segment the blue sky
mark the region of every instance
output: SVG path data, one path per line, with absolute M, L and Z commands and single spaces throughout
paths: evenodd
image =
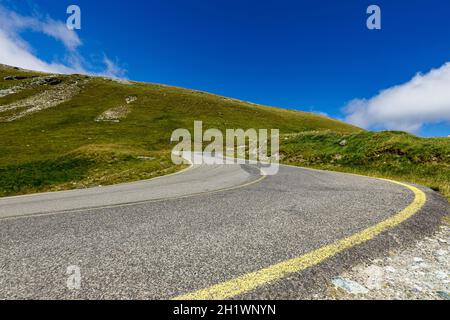
M 26 49 L 35 57 L 53 67 L 75 69 L 98 74 L 122 76 L 135 80 L 162 83 L 202 90 L 268 105 L 325 113 L 332 117 L 346 120 L 371 129 L 400 129 L 426 136 L 446 136 L 450 134 L 450 85 L 450 50 L 450 2 L 446 0 L 409 0 L 383 1 L 347 0 L 343 1 L 231 0 L 147 0 L 90 0 L 22 0 L 0 0 L 6 14 L 17 13 L 22 20 L 29 16 L 45 24 L 51 21 L 65 22 L 67 18 L 66 9 L 70 4 L 79 4 L 82 14 L 82 29 L 76 32 L 76 37 L 53 35 L 32 23 L 25 27 L 7 31 L 8 40 L 26 44 Z M 368 30 L 366 26 L 366 9 L 371 4 L 380 5 L 382 15 L 382 30 Z

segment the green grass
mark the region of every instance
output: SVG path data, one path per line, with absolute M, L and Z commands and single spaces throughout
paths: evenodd
M 170 162 L 170 151 L 173 146 L 169 142 L 172 131 L 178 128 L 192 129 L 194 120 L 202 120 L 205 128 L 279 128 L 282 134 L 316 130 L 331 130 L 343 133 L 360 132 L 360 129 L 338 121 L 308 113 L 256 105 L 207 93 L 155 84 L 135 83 L 130 85 L 99 78 L 91 78 L 78 95 L 61 105 L 38 112 L 12 122 L 0 122 L 0 196 L 7 196 L 42 191 L 67 189 L 109 184 L 149 178 L 181 169 Z M 124 104 L 127 96 L 136 96 L 138 100 L 130 104 L 131 111 L 126 118 L 117 123 L 94 121 L 100 114 L 107 110 Z M 43 86 L 0 98 L 1 106 L 33 95 L 47 89 Z M 17 81 L 4 81 L 4 76 L 20 74 L 17 70 L 0 70 L 0 88 L 17 85 Z M 83 78 L 80 76 L 60 76 L 65 81 Z M 7 115 L 0 113 L 0 117 Z
M 351 134 L 342 134 L 324 131 L 326 132 L 308 132 L 286 136 L 283 142 L 281 155 L 282 161 L 289 164 L 339 171 L 396 179 L 428 186 L 450 199 L 450 138 L 421 138 L 402 132 L 362 132 Z M 339 144 L 345 139 L 346 143 Z
M 45 190 L 52 191 L 86 187 L 91 186 L 112 184 L 127 181 L 146 179 L 174 172 L 181 167 L 174 167 L 167 153 L 146 151 L 119 145 L 88 145 L 53 159 L 32 161 L 21 164 L 4 166 L 0 168 L 1 194 L 10 195 L 36 192 Z
M 19 70 L 2 69 L 2 65 L 0 65 L 0 90 L 12 87 L 19 85 L 25 81 L 29 81 L 27 80 L 11 80 L 5 81 L 4 78 L 8 76 L 14 75 L 15 76 L 41 76 L 44 74 L 37 72 L 27 72 Z
M 173 172 L 182 168 L 171 163 L 170 156 L 171 145 L 169 141 L 172 131 L 178 128 L 193 129 L 194 120 L 202 120 L 205 128 L 217 128 L 223 130 L 227 128 L 275 128 L 280 129 L 282 162 L 297 165 L 398 179 L 429 186 L 450 198 L 450 138 L 424 139 L 400 132 L 368 132 L 342 122 L 309 113 L 262 106 L 202 92 L 161 85 L 140 83 L 126 84 L 99 78 L 91 78 L 78 95 L 61 105 L 38 112 L 12 122 L 0 122 L 0 196 L 5 196 L 52 190 L 60 190 L 110 184 L 149 178 Z M 109 122 L 95 122 L 96 118 L 105 111 L 125 104 L 127 96 L 136 96 L 138 100 L 129 105 L 131 111 L 126 118 L 117 123 Z M 42 86 L 0 98 L 0 106 L 29 97 L 49 88 Z M 4 81 L 5 76 L 22 74 L 43 75 L 10 69 L 4 69 L 0 67 L 0 89 L 17 85 L 21 81 Z M 59 76 L 65 82 L 75 79 L 82 80 L 84 76 Z M 0 113 L 0 119 L 7 114 Z M 347 144 L 339 145 L 345 139 Z

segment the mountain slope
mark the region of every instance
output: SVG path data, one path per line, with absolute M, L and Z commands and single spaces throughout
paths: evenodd
M 360 132 L 359 128 L 328 118 L 309 113 L 262 106 L 207 93 L 162 85 L 113 80 L 76 75 L 51 75 L 3 66 L 0 70 L 0 166 L 0 196 L 20 194 L 39 191 L 69 189 L 149 178 L 179 170 L 170 160 L 170 151 L 173 146 L 169 141 L 172 131 L 178 128 L 192 129 L 194 120 L 202 120 L 205 128 L 217 128 L 223 130 L 227 128 L 278 128 L 282 134 L 296 133 L 314 130 L 328 130 L 344 134 Z
M 173 172 L 182 168 L 171 164 L 170 153 L 173 146 L 169 141 L 172 131 L 178 128 L 193 129 L 194 120 L 202 120 L 205 128 L 231 129 L 266 128 L 279 128 L 281 135 L 281 159 L 284 163 L 391 178 L 427 185 L 441 192 L 450 200 L 450 138 L 420 138 L 403 132 L 368 132 L 342 122 L 309 113 L 262 106 L 202 92 L 168 86 L 90 77 L 79 75 L 50 75 L 0 65 L 0 196 L 4 196 L 51 190 L 59 190 L 109 184 L 148 178 Z

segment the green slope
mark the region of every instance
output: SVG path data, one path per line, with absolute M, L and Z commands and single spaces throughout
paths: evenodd
M 281 134 L 281 154 L 283 162 L 292 164 L 392 178 L 428 185 L 450 198 L 450 138 L 426 139 L 399 132 L 368 132 L 342 122 L 309 113 L 256 105 L 207 93 L 161 85 L 131 82 L 124 83 L 102 78 L 93 78 L 79 75 L 63 76 L 53 76 L 43 81 L 48 75 L 0 66 L 0 197 L 40 191 L 59 190 L 109 184 L 148 178 L 173 172 L 180 169 L 170 161 L 170 151 L 173 146 L 169 141 L 172 131 L 178 128 L 192 129 L 194 120 L 202 120 L 205 128 L 244 128 L 278 128 Z M 59 99 L 67 100 L 54 106 L 46 108 L 47 102 Z M 4 80 L 11 76 L 32 76 L 36 78 Z M 3 91 L 15 87 L 15 93 Z M 35 106 L 44 107 L 39 111 L 33 110 Z
M 351 134 L 344 134 L 324 131 L 326 132 L 307 132 L 287 136 L 283 142 L 282 155 L 283 162 L 291 164 L 331 170 L 348 172 L 407 181 L 428 186 L 441 193 L 450 199 L 450 138 L 421 138 L 402 132 L 363 132 Z
M 282 134 L 316 130 L 331 130 L 342 133 L 360 132 L 360 129 L 344 123 L 314 114 L 256 105 L 207 93 L 160 85 L 140 83 L 123 83 L 107 79 L 86 77 L 78 75 L 64 76 L 55 76 L 51 81 L 57 84 L 35 83 L 39 78 L 15 80 L 4 80 L 11 76 L 46 76 L 35 72 L 28 72 L 3 67 L 0 71 L 0 90 L 22 86 L 19 91 L 0 98 L 0 196 L 12 195 L 40 191 L 65 189 L 108 184 L 152 177 L 180 169 L 170 162 L 170 151 L 173 146 L 169 142 L 172 131 L 178 128 L 192 128 L 194 120 L 202 120 L 205 128 L 269 128 L 278 128 Z M 46 100 L 52 100 L 59 92 L 69 91 L 74 85 L 79 91 L 66 101 L 58 105 L 35 112 L 29 112 L 33 106 L 39 106 L 43 95 Z M 126 115 L 117 122 L 95 120 L 107 110 Z M 136 100 L 127 104 L 126 98 Z

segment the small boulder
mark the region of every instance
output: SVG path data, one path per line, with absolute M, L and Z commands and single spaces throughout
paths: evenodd
M 129 96 L 127 97 L 126 98 L 126 103 L 129 104 L 137 100 L 137 97 L 135 96 Z
M 4 80 L 7 81 L 18 80 L 22 80 L 26 79 L 35 78 L 35 76 L 28 76 L 22 75 L 19 75 L 15 76 L 8 76 L 4 77 Z
M 367 288 L 371 289 L 375 289 L 377 290 L 382 288 L 384 280 L 384 272 L 383 268 L 380 267 L 375 265 L 370 265 L 372 266 L 367 267 L 363 272 L 366 278 L 366 282 L 365 284 Z
M 450 293 L 449 293 L 445 291 L 438 291 L 436 292 L 439 297 L 444 300 L 450 300 Z
M 46 79 L 45 80 L 45 84 L 53 86 L 57 85 L 63 82 L 62 81 L 62 80 L 58 78 L 48 78 Z
M 367 288 L 356 282 L 351 280 L 339 277 L 332 280 L 332 282 L 335 287 L 339 288 L 351 294 L 365 294 L 369 292 Z

